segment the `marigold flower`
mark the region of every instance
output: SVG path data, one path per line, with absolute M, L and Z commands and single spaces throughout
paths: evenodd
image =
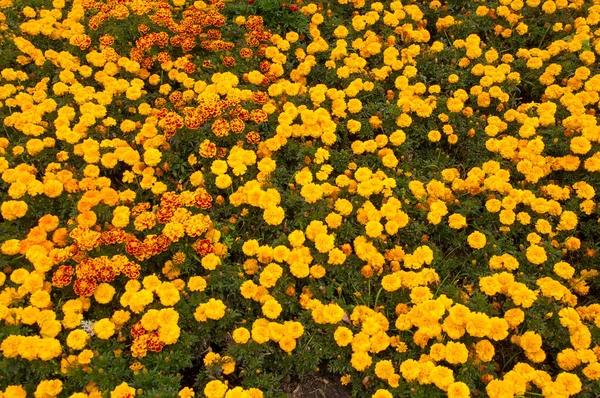
M 94 297 L 99 303 L 104 304 L 109 303 L 112 299 L 116 291 L 114 287 L 107 283 L 100 283 L 96 288 L 94 292 Z
M 461 382 L 454 382 L 454 383 L 449 384 L 447 393 L 449 398 L 466 398 L 470 397 L 470 391 L 468 387 L 465 383 Z
M 60 394 L 63 389 L 63 382 L 57 379 L 53 379 L 51 380 L 42 380 L 35 390 L 34 394 L 35 398 L 44 398 L 48 397 L 52 398 L 56 397 Z
M 112 336 L 115 332 L 115 324 L 107 318 L 103 318 L 95 323 L 93 329 L 95 334 L 98 338 L 106 340 Z
M 482 249 L 486 244 L 486 236 L 483 234 L 477 231 L 475 231 L 469 235 L 467 240 L 469 245 L 469 246 L 475 249 Z
M 189 290 L 194 291 L 199 291 L 201 292 L 205 290 L 207 285 L 206 279 L 200 276 L 194 276 L 189 279 L 187 286 L 188 285 Z
M 282 310 L 282 308 L 278 301 L 274 300 L 275 299 L 270 299 L 265 302 L 262 307 L 262 311 L 265 316 L 270 319 L 275 319 L 278 317 Z
M 84 348 L 87 344 L 90 338 L 90 337 L 86 331 L 79 329 L 77 329 L 71 332 L 70 332 L 67 338 L 67 345 L 72 349 L 76 350 L 80 350 Z
M 250 332 L 245 328 L 242 327 L 235 329 L 232 335 L 232 337 L 236 343 L 241 344 L 245 344 L 250 338 Z
M 355 369 L 359 371 L 363 371 L 369 367 L 372 363 L 372 358 L 368 353 L 360 351 L 361 352 L 354 352 L 352 355 L 351 359 L 351 363 L 354 368 Z
M 526 251 L 526 256 L 528 260 L 532 263 L 537 265 L 542 264 L 547 260 L 547 257 L 546 252 L 544 248 L 536 245 L 532 245 L 534 246 L 529 246 Z
M 345 327 L 341 326 L 336 329 L 336 330 L 334 334 L 334 338 L 338 346 L 342 347 L 346 346 L 352 342 L 352 339 L 353 335 L 350 329 L 349 329 Z

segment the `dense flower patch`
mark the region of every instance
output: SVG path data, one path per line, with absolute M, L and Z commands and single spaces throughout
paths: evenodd
M 399 1 L 338 0 L 327 3 L 256 1 L 118 0 L 0 0 L 0 211 L 0 398 L 167 397 L 249 398 L 283 396 L 282 384 L 325 368 L 359 397 L 594 396 L 600 395 L 599 210 L 596 202 L 600 168 L 600 129 L 597 114 L 600 97 L 600 4 L 597 0 Z

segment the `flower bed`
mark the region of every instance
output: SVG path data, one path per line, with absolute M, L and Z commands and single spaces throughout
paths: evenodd
M 285 384 L 326 370 L 357 397 L 516 397 L 596 397 L 600 392 L 600 326 L 597 193 L 600 165 L 598 111 L 600 84 L 600 3 L 582 0 L 418 1 L 368 2 L 364 0 L 282 4 L 273 0 L 221 1 L 147 0 L 0 0 L 0 202 L 0 398 L 167 397 L 249 398 L 285 396 Z

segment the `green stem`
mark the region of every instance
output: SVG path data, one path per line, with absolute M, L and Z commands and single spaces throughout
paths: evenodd
M 351 281 L 352 288 L 354 289 L 355 293 L 357 292 L 361 293 L 359 291 Z M 360 298 L 364 305 L 366 305 L 365 301 L 364 300 L 361 294 L 361 297 Z M 356 303 L 359 304 L 357 300 L 355 299 L 357 299 L 356 295 L 353 294 Z
M 551 25 L 549 25 L 547 29 L 546 29 L 538 46 L 540 49 L 541 47 L 541 46 L 544 40 L 546 35 L 551 27 Z
M 376 310 L 379 297 L 381 292 L 382 292 L 383 288 L 380 288 L 376 296 L 374 306 L 374 308 L 372 309 Z
M 303 348 L 303 350 L 306 349 L 306 348 L 312 340 L 313 339 L 315 334 L 313 333 L 308 341 Z

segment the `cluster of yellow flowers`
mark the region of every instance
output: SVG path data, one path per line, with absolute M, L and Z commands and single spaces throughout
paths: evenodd
M 304 333 L 304 326 L 299 322 L 291 321 L 287 321 L 282 324 L 262 318 L 258 318 L 253 322 L 251 331 L 243 327 L 235 329 L 232 335 L 234 341 L 238 344 L 246 344 L 250 339 L 259 344 L 264 344 L 270 341 L 278 343 L 281 349 L 287 353 L 291 353 L 297 346 L 297 341 Z

